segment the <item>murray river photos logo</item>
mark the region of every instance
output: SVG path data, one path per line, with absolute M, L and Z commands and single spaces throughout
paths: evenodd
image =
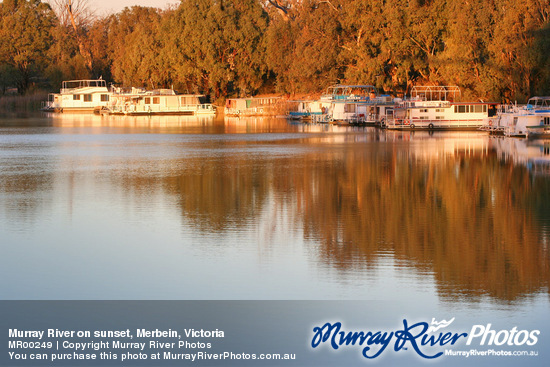
M 313 328 L 313 336 L 310 347 L 315 348 L 328 344 L 334 351 L 346 347 L 360 348 L 362 356 L 369 359 L 373 359 L 378 357 L 387 350 L 393 349 L 396 353 L 402 350 L 412 350 L 422 357 L 428 359 L 434 359 L 440 357 L 444 354 L 449 355 L 457 355 L 448 353 L 452 346 L 464 344 L 470 348 L 481 346 L 489 347 L 496 346 L 507 346 L 511 347 L 524 346 L 534 346 L 538 343 L 539 330 L 519 330 L 517 325 L 510 329 L 494 330 L 491 324 L 479 325 L 473 325 L 468 332 L 458 332 L 445 330 L 453 323 L 455 317 L 448 321 L 444 320 L 438 322 L 433 318 L 431 323 L 425 322 L 410 323 L 404 318 L 403 323 L 403 328 L 392 331 L 346 331 L 341 322 L 327 323 Z M 467 357 L 473 350 L 463 353 Z

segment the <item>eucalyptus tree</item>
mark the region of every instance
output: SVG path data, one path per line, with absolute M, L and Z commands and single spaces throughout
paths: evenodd
M 177 85 L 186 90 L 213 94 L 216 98 L 232 94 L 253 94 L 262 86 L 266 73 L 265 60 L 265 49 L 263 45 L 263 36 L 268 24 L 267 15 L 257 0 L 183 0 L 164 26 L 166 41 L 163 57 L 169 61 L 171 77 Z
M 56 16 L 49 5 L 38 0 L 4 0 L 0 5 L 0 63 L 4 65 L 3 69 L 14 73 L 11 78 L 18 88 L 20 93 L 25 93 L 31 85 L 33 77 L 40 76 L 48 63 L 48 51 L 52 44 L 53 40 L 52 32 L 57 23 Z
M 276 76 L 276 86 L 279 91 L 292 94 L 297 93 L 317 92 L 338 81 L 342 76 L 342 67 L 339 62 L 342 33 L 342 27 L 340 21 L 342 11 L 340 1 L 336 0 L 332 1 L 306 0 L 287 3 L 287 12 L 271 13 L 271 21 L 266 36 L 267 55 L 266 60 L 268 66 Z
M 95 13 L 90 6 L 88 0 L 48 0 L 56 14 L 59 21 L 59 31 L 57 34 L 58 54 L 71 55 L 76 53 L 70 48 L 75 42 L 78 47 L 78 53 L 89 73 L 91 73 L 93 68 L 93 59 L 88 32 L 93 25 L 97 18 Z
M 154 88 L 166 87 L 166 80 L 162 77 L 163 67 L 159 65 L 160 59 L 159 54 L 162 48 L 160 29 L 162 15 L 160 9 L 138 6 L 130 8 L 126 8 L 121 12 L 112 16 L 106 25 L 109 29 L 108 34 L 109 52 L 112 59 L 111 70 L 114 80 L 127 86 L 134 86 Z
M 550 0 L 525 0 L 521 2 L 510 0 L 495 0 L 495 22 L 493 39 L 489 47 L 494 65 L 494 71 L 498 76 L 499 88 L 501 93 L 505 98 L 513 100 L 517 99 L 524 100 L 541 89 L 548 91 L 548 87 L 540 84 L 544 81 L 548 82 L 548 69 L 550 65 L 548 61 L 550 57 L 548 46 L 550 42 L 549 26 Z
M 341 20 L 343 36 L 339 58 L 345 69 L 345 77 L 348 82 L 356 84 L 374 84 L 378 89 L 393 90 L 395 85 L 399 84 L 397 73 L 397 60 L 395 60 L 395 50 L 389 47 L 388 41 L 395 31 L 391 23 L 386 17 L 386 0 L 352 0 L 345 3 L 342 10 Z
M 477 99 L 492 100 L 499 94 L 496 89 L 497 81 L 497 74 L 493 68 L 494 63 L 489 48 L 494 38 L 494 24 L 500 20 L 495 17 L 494 2 L 484 2 L 474 3 L 455 1 L 450 1 L 447 9 L 448 29 L 444 38 L 445 48 L 440 54 L 438 60 L 440 78 L 447 84 L 458 85 L 462 90 L 464 99 Z

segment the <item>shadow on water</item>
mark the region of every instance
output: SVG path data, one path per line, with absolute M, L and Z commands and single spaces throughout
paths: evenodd
M 194 137 L 183 135 L 166 139 L 161 136 L 117 141 L 120 146 L 100 146 L 100 152 L 80 141 L 74 149 L 88 149 L 109 163 L 112 155 L 117 159 L 116 172 L 102 168 L 98 175 L 106 179 L 117 193 L 128 200 L 146 203 L 156 194 L 160 194 L 176 206 L 183 220 L 201 233 L 222 235 L 254 226 L 268 232 L 266 238 L 276 237 L 274 233 L 284 230 L 277 225 L 281 216 L 291 225 L 290 230 L 303 236 L 311 262 L 328 267 L 342 276 L 374 268 L 390 256 L 398 267 L 433 277 L 439 297 L 444 301 L 490 299 L 499 302 L 514 302 L 541 293 L 549 293 L 550 257 L 548 250 L 550 221 L 550 172 L 532 167 L 544 165 L 545 149 L 524 140 L 494 140 L 481 133 L 446 133 L 430 134 L 381 131 L 370 128 L 349 128 L 294 124 L 281 120 L 270 120 L 266 123 L 249 120 L 139 120 L 129 119 L 88 121 L 74 117 L 70 120 L 53 120 L 53 128 L 68 127 L 86 135 L 94 126 L 102 134 L 115 127 L 123 132 L 161 132 L 199 134 Z M 2 202 L 3 210 L 20 219 L 48 210 L 40 205 L 53 205 L 52 201 L 41 200 L 57 189 L 47 166 L 55 163 L 46 161 L 40 174 L 34 167 L 26 171 L 23 159 L 8 161 L 6 154 L 17 149 L 15 143 L 2 143 L 0 151 L 4 152 L 0 190 L 10 199 Z M 35 154 L 36 164 L 49 155 Z M 47 149 L 55 150 L 59 142 L 52 141 Z M 72 167 L 65 180 L 75 179 Z M 277 246 L 267 239 L 261 246 Z

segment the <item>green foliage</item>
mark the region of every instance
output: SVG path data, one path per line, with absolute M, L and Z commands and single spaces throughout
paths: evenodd
M 77 40 L 74 36 L 71 28 L 59 24 L 52 31 L 53 41 L 51 46 L 48 51 L 48 55 L 49 63 L 46 69 L 46 75 L 50 81 L 50 85 L 60 87 L 63 80 L 76 79 L 86 79 L 90 77 L 84 58 L 80 55 Z
M 164 85 L 166 81 L 163 75 L 163 71 L 159 64 L 160 60 L 158 56 L 162 47 L 160 40 L 161 36 L 159 30 L 161 15 L 157 9 L 145 7 L 135 6 L 131 8 L 125 8 L 122 12 L 111 17 L 108 27 L 107 41 L 109 46 L 109 53 L 112 58 L 112 74 L 114 79 L 126 86 L 140 86 L 152 88 L 157 88 Z
M 279 91 L 289 93 L 306 92 L 322 90 L 341 77 L 341 71 L 337 61 L 340 50 L 341 26 L 338 20 L 338 10 L 327 3 L 320 3 L 314 0 L 306 0 L 295 4 L 291 20 L 281 19 L 274 20 L 269 27 L 266 38 L 268 52 L 267 59 L 267 65 L 277 74 L 277 87 Z
M 48 62 L 47 53 L 53 41 L 52 32 L 56 24 L 56 17 L 49 5 L 38 0 L 5 0 L 0 5 L 0 63 L 5 65 L 1 71 L 10 70 L 15 73 L 9 77 L 16 85 L 20 93 L 25 93 L 31 85 L 32 78 L 39 76 Z M 6 79 L 5 75 L 2 79 Z
M 78 25 L 78 33 L 66 22 L 58 21 L 48 5 L 38 0 L 8 0 L 0 3 L 0 88 L 18 86 L 22 92 L 28 89 L 34 78 L 47 77 L 53 86 L 64 80 L 103 76 L 108 80 L 128 86 L 155 88 L 173 86 L 181 92 L 206 93 L 218 98 L 234 95 L 252 95 L 260 91 L 292 94 L 318 92 L 335 83 L 374 84 L 381 90 L 399 95 L 407 93 L 414 84 L 459 85 L 465 99 L 506 100 L 522 101 L 535 94 L 550 94 L 550 0 L 495 0 L 484 2 L 453 0 L 203 0 L 182 0 L 177 9 L 167 10 L 139 7 L 126 8 L 122 12 Z
M 346 67 L 346 79 L 355 82 L 372 83 L 385 90 L 404 93 L 414 84 L 459 85 L 465 98 L 493 100 L 510 99 L 524 100 L 532 95 L 548 89 L 548 31 L 550 0 L 496 0 L 488 2 L 473 2 L 440 0 L 422 1 L 396 0 L 351 0 L 343 6 L 341 19 L 344 29 L 345 40 L 340 55 Z
M 263 46 L 263 37 L 267 28 L 267 16 L 258 2 L 254 0 L 227 0 L 223 1 L 209 0 L 185 0 L 170 19 L 165 24 L 167 44 L 163 55 L 169 62 L 169 68 L 173 79 L 188 91 L 212 92 L 216 97 L 225 96 L 232 93 L 249 94 L 256 92 L 261 86 L 267 70 L 264 59 L 266 52 Z

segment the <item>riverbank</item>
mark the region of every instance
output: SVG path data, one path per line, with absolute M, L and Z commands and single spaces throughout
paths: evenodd
M 0 96 L 0 113 L 11 113 L 34 112 L 40 110 L 43 101 L 47 100 L 47 93 L 33 93 L 35 94 L 21 96 L 19 95 L 14 95 Z

